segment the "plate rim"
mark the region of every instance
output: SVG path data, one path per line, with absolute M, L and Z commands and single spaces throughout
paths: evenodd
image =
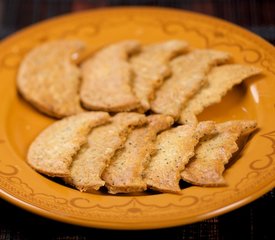
M 39 216 L 44 217 L 51 220 L 56 221 L 63 223 L 71 224 L 84 227 L 89 227 L 101 229 L 120 230 L 143 230 L 158 229 L 176 227 L 194 223 L 222 215 L 227 213 L 238 209 L 252 202 L 260 197 L 274 188 L 274 182 L 271 181 L 266 187 L 261 189 L 252 195 L 249 195 L 245 198 L 241 199 L 222 208 L 217 209 L 198 216 L 197 217 L 196 221 L 194 221 L 194 217 L 190 217 L 186 219 L 180 223 L 178 219 L 173 222 L 168 223 L 166 222 L 157 226 L 155 225 L 152 229 L 152 226 L 142 225 L 135 226 L 133 225 L 129 226 L 124 223 L 120 223 L 116 225 L 100 224 L 96 224 L 85 221 L 77 220 L 73 219 L 53 213 L 42 208 L 40 208 L 25 201 L 17 198 L 11 194 L 7 193 L 0 189 L 0 196 L 6 201 L 20 208 Z
M 12 41 L 14 38 L 18 38 L 21 34 L 25 34 L 28 31 L 32 31 L 33 29 L 42 25 L 47 25 L 53 22 L 66 20 L 69 17 L 75 17 L 87 14 L 87 15 L 93 12 L 121 11 L 135 11 L 139 10 L 144 11 L 166 11 L 173 12 L 181 14 L 181 13 L 185 14 L 199 17 L 207 19 L 220 22 L 226 25 L 232 26 L 240 31 L 250 35 L 255 39 L 270 48 L 271 51 L 275 53 L 275 49 L 273 45 L 267 41 L 267 40 L 253 32 L 237 24 L 224 19 L 198 12 L 170 7 L 143 6 L 113 6 L 111 7 L 107 7 L 91 9 L 84 10 L 77 12 L 66 13 L 43 20 L 30 25 L 19 30 L 7 36 L 0 41 L 0 47 L 8 41 Z

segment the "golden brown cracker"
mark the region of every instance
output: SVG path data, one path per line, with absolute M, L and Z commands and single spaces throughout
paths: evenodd
M 28 151 L 27 160 L 31 167 L 42 173 L 52 176 L 66 177 L 70 174 L 69 168 L 74 156 L 80 148 L 87 140 L 87 136 L 92 128 L 105 123 L 109 120 L 109 114 L 104 112 L 85 112 L 65 118 L 54 123 L 41 132 L 33 142 Z
M 235 85 L 241 83 L 245 79 L 252 76 L 260 73 L 259 69 L 253 66 L 242 65 L 238 64 L 226 64 L 228 65 L 218 66 L 213 68 L 208 75 L 207 80 L 208 84 L 204 87 L 191 98 L 186 104 L 181 113 L 180 120 L 181 124 L 196 124 L 197 122 L 196 116 L 200 113 L 207 107 L 213 104 L 220 102 L 223 96 Z
M 194 50 L 187 54 L 176 58 L 171 61 L 172 76 L 166 80 L 156 93 L 156 97 L 151 104 L 151 108 L 154 112 L 169 115 L 175 119 L 179 118 L 181 110 L 184 105 L 206 82 L 206 75 L 212 65 L 225 62 L 229 59 L 229 55 L 227 53 L 213 50 Z
M 224 165 L 227 164 L 233 153 L 238 150 L 238 146 L 236 142 L 239 137 L 252 131 L 256 128 L 257 124 L 255 121 L 241 120 L 234 121 L 229 121 L 224 123 L 216 124 L 216 133 L 208 136 L 199 143 L 195 151 L 195 155 L 186 166 L 181 175 L 182 179 L 195 185 L 210 186 L 216 186 L 225 185 L 226 183 L 223 177 L 223 173 L 225 168 Z
M 143 112 L 147 111 L 150 107 L 150 101 L 154 98 L 154 94 L 157 88 L 161 86 L 165 78 L 171 74 L 171 70 L 169 64 L 169 62 L 172 58 L 181 53 L 186 49 L 187 43 L 183 41 L 177 40 L 171 40 L 162 43 L 154 44 L 149 45 L 142 48 L 140 53 L 133 56 L 130 60 L 131 65 L 135 74 L 135 77 L 133 83 L 133 89 L 136 95 L 140 101 Z
M 78 93 L 80 82 L 80 69 L 72 62 L 73 54 L 77 53 L 86 46 L 83 42 L 75 40 L 56 40 L 39 45 L 28 53 L 24 58 L 20 66 L 17 78 L 17 87 L 22 96 L 35 107 L 42 112 L 54 117 L 60 118 L 78 113 L 83 111 L 80 105 L 80 101 Z
M 130 111 L 140 106 L 138 99 L 134 94 L 131 87 L 133 78 L 133 74 L 128 59 L 130 54 L 139 50 L 140 44 L 134 40 L 129 40 L 110 45 L 98 51 L 89 59 L 84 62 L 81 69 L 82 71 L 83 82 L 80 91 L 80 97 L 83 104 L 87 109 L 94 110 L 102 110 L 112 112 Z
M 88 143 L 76 156 L 70 168 L 70 177 L 64 180 L 82 191 L 91 191 L 96 190 L 103 186 L 105 182 L 100 178 L 104 170 L 110 163 L 111 159 L 117 150 L 123 147 L 128 135 L 132 128 L 144 125 L 147 121 L 146 117 L 142 114 L 136 113 L 119 113 L 112 118 L 110 123 L 93 129 L 88 138 Z
M 102 176 L 103 179 L 110 193 L 114 194 L 120 192 L 126 193 L 129 192 L 138 192 L 146 190 L 147 186 L 145 181 L 142 179 L 142 175 L 143 171 L 146 167 L 152 156 L 155 151 L 155 141 L 158 133 L 168 128 L 173 124 L 173 120 L 171 117 L 163 115 L 150 115 L 148 118 L 148 125 L 140 128 L 135 129 L 129 136 L 125 144 L 124 148 L 117 152 L 112 159 L 110 166 L 106 168 Z

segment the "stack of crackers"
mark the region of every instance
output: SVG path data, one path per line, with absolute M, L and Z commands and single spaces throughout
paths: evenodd
M 230 63 L 230 55 L 225 52 L 209 49 L 191 49 L 185 41 L 173 40 L 144 46 L 135 40 L 127 40 L 106 46 L 97 51 L 77 65 L 74 60 L 86 48 L 85 43 L 77 40 L 59 40 L 40 45 L 27 54 L 22 62 L 18 73 L 17 82 L 18 89 L 22 96 L 38 110 L 52 117 L 60 119 L 41 132 L 29 147 L 27 161 L 38 172 L 54 177 L 61 177 L 67 183 L 84 192 L 94 192 L 105 186 L 111 194 L 139 192 L 151 189 L 161 192 L 181 193 L 179 183 L 181 179 L 194 185 L 207 186 L 225 186 L 226 182 L 223 176 L 225 166 L 239 147 L 236 141 L 241 137 L 250 133 L 256 129 L 257 123 L 252 120 L 237 120 L 218 123 L 211 121 L 198 122 L 197 115 L 207 107 L 221 101 L 222 97 L 235 85 L 252 76 L 259 74 L 260 70 L 252 66 Z

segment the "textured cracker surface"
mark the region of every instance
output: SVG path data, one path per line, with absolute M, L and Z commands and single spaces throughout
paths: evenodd
M 186 49 L 187 43 L 183 41 L 175 40 L 171 40 L 162 43 L 154 44 L 149 45 L 142 48 L 141 52 L 133 56 L 130 60 L 131 65 L 135 74 L 135 77 L 133 83 L 133 89 L 136 95 L 141 103 L 141 108 L 145 111 L 150 108 L 150 101 L 154 98 L 154 94 L 157 88 L 161 86 L 165 78 L 171 74 L 171 70 L 169 64 L 169 62 L 172 58 L 181 53 Z
M 96 190 L 103 186 L 105 182 L 100 178 L 104 170 L 110 163 L 111 159 L 117 150 L 123 147 L 128 135 L 132 128 L 144 125 L 147 121 L 147 119 L 143 114 L 135 113 L 119 113 L 113 117 L 112 116 L 111 122 L 107 124 L 94 129 L 93 129 L 88 138 L 88 144 L 82 148 L 75 158 L 71 166 L 70 173 L 70 178 L 66 180 L 66 181 L 82 191 L 91 191 Z
M 252 131 L 256 128 L 257 124 L 255 121 L 243 120 L 237 120 L 235 121 L 229 121 L 224 123 L 216 124 L 216 134 L 207 136 L 198 145 L 196 149 L 195 155 L 186 166 L 181 175 L 182 179 L 186 181 L 196 185 L 209 186 L 214 186 L 225 185 L 226 183 L 222 175 L 224 171 L 224 165 L 227 164 L 233 153 L 238 150 L 238 146 L 236 142 L 240 136 L 248 133 Z
M 31 145 L 28 152 L 27 159 L 28 163 L 35 169 L 40 172 L 52 176 L 59 176 L 63 177 L 69 175 L 69 168 L 74 156 L 80 148 L 87 140 L 87 136 L 92 128 L 105 123 L 109 120 L 109 114 L 104 112 L 85 112 L 65 118 L 54 123 L 41 132 Z
M 145 181 L 143 180 L 142 175 L 143 172 L 155 151 L 155 143 L 158 133 L 169 128 L 173 124 L 173 120 L 171 117 L 163 115 L 150 115 L 148 118 L 148 125 L 141 128 L 136 129 L 129 135 L 124 148 L 117 152 L 113 158 L 110 166 L 106 168 L 102 176 L 110 193 L 127 192 L 138 192 L 146 190 L 147 186 Z
M 199 140 L 205 136 L 208 135 L 213 134 L 211 133 L 216 132 L 216 126 L 214 121 L 203 121 L 201 122 L 196 126 L 195 133 L 195 138 L 196 136 L 197 140 Z
M 183 152 L 187 150 L 189 153 L 193 151 L 193 144 L 190 140 L 194 134 L 194 128 L 187 126 L 182 126 L 166 131 L 158 136 L 156 144 L 157 152 L 152 158 L 147 168 L 144 173 L 144 179 L 150 189 L 151 188 L 163 192 L 180 192 L 179 183 L 180 177 L 180 173 L 184 168 L 185 163 L 183 162 L 187 159 L 184 159 Z M 193 155 L 191 153 L 190 157 Z
M 190 159 L 194 155 L 195 147 L 203 136 L 212 132 L 215 126 L 213 122 L 209 121 L 205 122 L 201 122 L 196 128 L 192 126 L 186 125 L 180 126 L 176 128 L 166 131 L 160 134 L 157 139 L 157 153 L 152 159 L 149 165 L 144 174 L 146 183 L 151 188 L 163 192 L 169 192 L 178 193 L 180 192 L 179 181 L 181 177 L 180 174 L 183 170 Z
M 203 88 L 188 101 L 183 109 L 181 113 L 180 122 L 183 124 L 196 124 L 197 122 L 196 116 L 200 113 L 207 107 L 215 103 L 220 102 L 223 96 L 235 85 L 241 83 L 245 79 L 252 76 L 260 73 L 260 70 L 252 66 L 249 66 L 237 64 L 230 64 L 226 65 L 215 67 L 209 73 L 207 78 L 208 84 Z
M 79 95 L 78 95 L 80 80 L 80 70 L 72 61 L 72 55 L 82 50 L 85 46 L 83 42 L 75 40 L 61 40 L 57 41 L 53 41 L 40 45 L 29 52 L 25 57 L 20 66 L 17 78 L 17 86 L 19 91 L 24 98 L 39 110 L 51 116 L 59 118 L 72 115 L 83 111 L 80 105 Z
M 128 111 L 135 109 L 140 105 L 138 99 L 134 94 L 131 87 L 133 78 L 133 74 L 128 60 L 129 54 L 136 52 L 140 46 L 138 42 L 133 40 L 129 40 L 110 45 L 96 52 L 94 56 L 84 62 L 81 68 L 83 80 L 81 87 L 80 94 L 81 101 L 87 109 L 96 110 L 101 110 L 113 112 Z
M 154 112 L 169 115 L 178 120 L 181 110 L 184 105 L 206 82 L 206 75 L 212 66 L 216 64 L 222 63 L 228 60 L 229 56 L 227 53 L 213 50 L 194 50 L 187 54 L 176 58 L 171 61 L 172 76 L 166 80 L 156 93 L 156 97 L 151 104 L 151 108 Z

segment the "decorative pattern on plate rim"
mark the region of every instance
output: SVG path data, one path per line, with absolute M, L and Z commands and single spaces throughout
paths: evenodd
M 243 61 L 249 64 L 260 62 L 260 65 L 268 71 L 275 75 L 274 66 L 269 56 L 270 53 L 263 54 L 256 48 L 245 47 L 245 45 L 240 43 L 239 39 L 235 39 L 233 35 L 229 35 L 229 31 L 232 31 L 231 26 L 221 23 L 218 25 L 216 21 L 211 30 L 206 33 L 205 29 L 201 29 L 194 24 L 200 20 L 198 16 L 195 18 L 189 17 L 188 20 L 176 18 L 173 20 L 167 20 L 152 16 L 143 21 L 143 24 L 160 28 L 167 35 L 173 36 L 181 32 L 187 33 L 192 32 L 202 39 L 203 39 L 205 48 L 215 48 L 221 46 L 228 46 L 237 48 L 243 55 Z M 63 39 L 69 37 L 83 38 L 84 37 L 90 39 L 102 32 L 102 28 L 107 28 L 116 27 L 122 24 L 128 23 L 130 22 L 140 24 L 140 17 L 129 15 L 125 15 L 118 20 L 118 16 L 113 17 L 112 15 L 107 18 L 87 22 L 87 19 L 83 19 L 83 23 L 74 25 L 71 21 L 70 27 L 68 25 L 66 30 L 54 35 L 56 39 L 61 38 Z M 28 45 L 33 47 L 33 42 L 29 42 L 29 40 L 25 40 L 24 42 L 19 44 L 23 46 L 20 48 L 18 46 L 7 53 L 0 63 L 1 67 L 12 68 L 17 67 L 25 53 L 31 49 Z M 47 32 L 41 32 L 36 36 L 35 45 L 42 42 L 50 40 L 47 36 L 49 35 L 49 31 Z M 207 21 L 211 21 L 209 18 Z M 236 32 L 236 29 L 232 30 Z

